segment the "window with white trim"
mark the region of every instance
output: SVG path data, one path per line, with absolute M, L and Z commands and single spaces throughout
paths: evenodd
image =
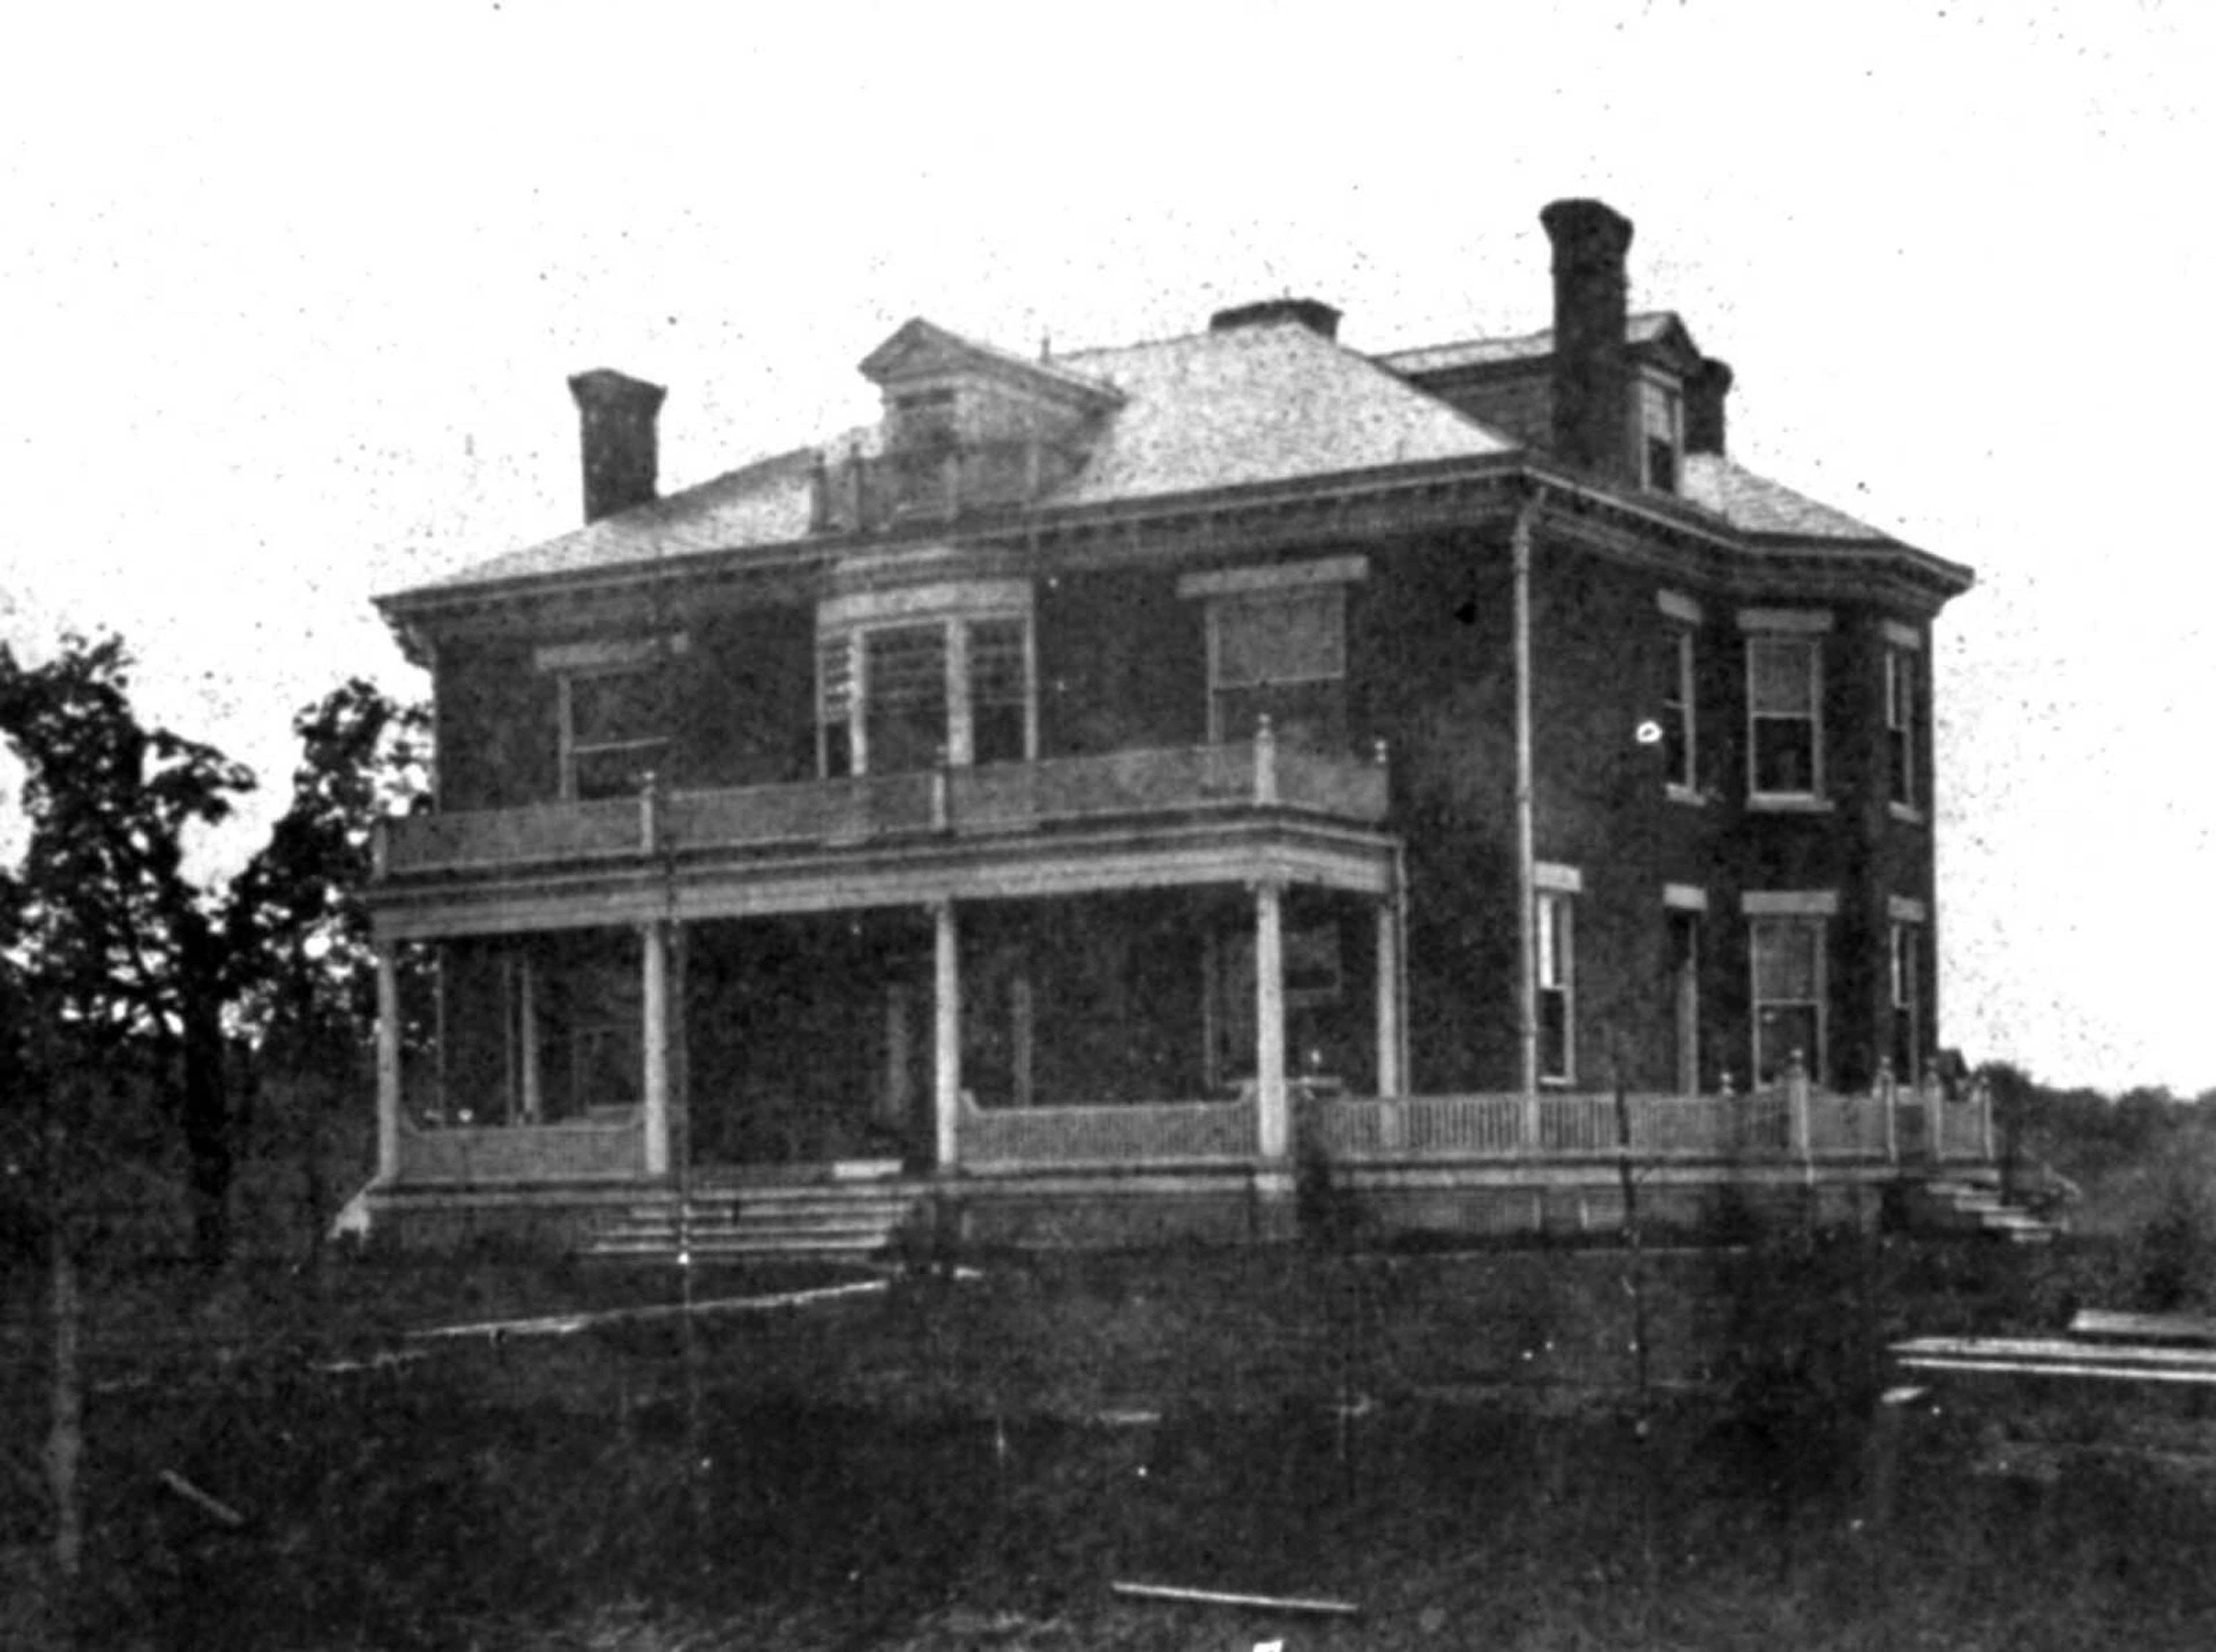
M 1826 952 L 1827 920 L 1820 916 L 1799 915 L 1759 916 L 1750 920 L 1753 1072 L 1757 1084 L 1771 1084 L 1782 1078 L 1797 1051 L 1812 1077 L 1825 1072 Z
M 563 671 L 559 679 L 562 796 L 580 801 L 632 795 L 639 791 L 648 775 L 663 766 L 668 745 L 665 689 L 660 672 L 650 663 Z
M 1345 586 L 1330 583 L 1221 596 L 1210 604 L 1210 731 L 1214 741 L 1237 742 L 1252 739 L 1265 715 L 1279 739 L 1320 747 L 1341 747 L 1346 743 Z
M 1567 891 L 1542 889 L 1535 894 L 1535 961 L 1537 1022 L 1537 1074 L 1542 1083 L 1567 1084 L 1574 1079 L 1574 934 L 1573 896 Z
M 1692 626 L 1673 619 L 1665 623 L 1664 677 L 1661 697 L 1661 744 L 1665 788 L 1673 795 L 1692 796 L 1696 791 L 1695 654 L 1696 642 Z
M 1746 637 L 1750 797 L 1756 802 L 1777 801 L 1814 801 L 1821 796 L 1823 771 L 1822 652 L 1820 635 L 1756 634 Z
M 1915 773 L 1915 730 L 1918 695 L 1918 656 L 1913 650 L 1898 646 L 1887 646 L 1884 657 L 1885 720 L 1889 803 L 1902 809 L 1913 809 L 1918 802 Z
M 1922 1035 L 1921 990 L 1922 924 L 1910 921 L 1895 921 L 1890 924 L 1888 955 L 1889 990 L 1891 1018 L 1890 1059 L 1893 1075 L 1902 1084 L 1913 1084 L 1918 1078 Z
M 1683 393 L 1675 381 L 1650 372 L 1641 372 L 1636 381 L 1634 394 L 1635 421 L 1634 458 L 1641 485 L 1659 492 L 1677 492 L 1684 441 Z
M 827 777 L 915 771 L 945 763 L 958 766 L 1030 760 L 1036 745 L 1031 618 L 1027 611 L 971 614 L 943 611 L 917 613 L 889 602 L 876 608 L 833 609 L 819 620 L 817 647 L 818 751 L 821 772 Z

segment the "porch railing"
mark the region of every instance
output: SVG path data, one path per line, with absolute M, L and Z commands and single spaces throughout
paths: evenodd
M 1196 1102 L 1001 1109 L 980 1108 L 965 1103 L 958 1118 L 961 1161 L 971 1170 L 1247 1163 L 1253 1158 L 1256 1136 L 1253 1108 L 1246 1102 Z
M 1310 751 L 1265 738 L 1251 743 L 1125 751 L 1028 763 L 952 768 L 781 785 L 673 791 L 665 795 L 409 816 L 385 822 L 380 865 L 385 875 L 578 859 L 619 859 L 673 851 L 840 844 L 906 834 L 1017 832 L 1083 820 L 1278 808 L 1366 824 L 1381 822 L 1388 809 L 1387 777 L 1382 765 L 1347 755 Z
M 525 1184 L 556 1182 L 622 1181 L 637 1178 L 644 1170 L 643 1126 L 635 1112 L 621 1119 L 576 1121 L 530 1126 L 459 1126 L 429 1128 L 404 1124 L 400 1133 L 400 1179 L 403 1184 Z
M 1978 1160 L 1990 1156 L 1982 1101 L 1943 1102 L 1880 1090 L 1867 1095 L 1844 1095 L 1789 1084 L 1751 1094 L 1709 1096 L 1632 1094 L 1622 1115 L 1611 1093 L 1547 1093 L 1532 1107 L 1517 1093 L 1379 1098 L 1318 1095 L 1296 1101 L 1298 1140 L 1330 1159 L 1354 1163 L 1610 1159 L 1628 1147 L 1638 1159 L 1696 1163 L 1870 1164 Z M 962 1163 L 976 1170 L 1252 1162 L 1258 1137 L 1253 1103 L 1239 1102 L 1001 1109 L 963 1108 L 959 1138 Z M 1927 1115 L 1942 1119 L 1939 1152 L 1931 1154 L 1919 1129 Z

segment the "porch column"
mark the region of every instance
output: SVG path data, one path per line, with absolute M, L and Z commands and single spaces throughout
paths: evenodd
M 961 992 L 958 951 L 958 930 L 952 900 L 934 902 L 931 908 L 934 928 L 934 1096 L 935 1164 L 941 1172 L 955 1170 L 958 1163 L 958 1121 L 962 1080 L 961 1050 Z
M 1379 901 L 1376 910 L 1375 970 L 1376 973 L 1376 1093 L 1381 1098 L 1399 1097 L 1404 1091 L 1404 1076 L 1401 1070 L 1402 1034 L 1399 922 L 1394 903 L 1387 900 Z
M 387 941 L 377 948 L 375 967 L 377 1004 L 376 1037 L 378 1182 L 390 1185 L 400 1176 L 401 1040 L 398 983 L 392 943 Z
M 1255 884 L 1256 937 L 1255 951 L 1257 1032 L 1256 1074 L 1258 1154 L 1265 1161 L 1282 1161 L 1288 1156 L 1291 1144 L 1285 1065 L 1285 1002 L 1283 981 L 1282 884 L 1264 880 Z
M 644 1173 L 650 1176 L 664 1176 L 669 1170 L 669 1005 L 667 922 L 655 920 L 642 925 L 643 1029 L 643 1113 Z

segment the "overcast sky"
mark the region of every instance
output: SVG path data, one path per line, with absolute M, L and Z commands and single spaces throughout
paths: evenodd
M 870 416 L 855 362 L 913 313 L 1017 349 L 1114 343 L 1192 330 L 1219 304 L 1294 291 L 1342 306 L 1344 341 L 1372 350 L 1547 323 L 1550 294 L 1537 208 L 1557 195 L 1598 194 L 1634 218 L 1633 304 L 1680 311 L 1702 348 L 1735 365 L 1731 442 L 1740 461 L 1979 572 L 1979 587 L 1942 617 L 1937 648 L 1943 1036 L 1976 1060 L 2007 1057 L 2054 1081 L 2216 1086 L 2208 949 L 2216 940 L 2208 539 L 2191 480 L 2207 470 L 2213 41 L 2207 9 L 2142 3 L 1974 9 L 1905 5 L 1225 6 L 391 7 L 46 7 L 14 17 L 0 127 L 0 457 L 10 519 L 0 554 L 0 634 L 35 654 L 63 624 L 120 629 L 139 651 L 147 712 L 249 762 L 282 794 L 292 710 L 355 671 L 418 693 L 367 599 L 567 528 L 579 508 L 569 372 L 611 365 L 667 384 L 662 475 L 674 488 Z

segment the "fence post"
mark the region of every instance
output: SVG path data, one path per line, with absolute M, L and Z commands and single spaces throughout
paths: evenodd
M 1926 1117 L 1927 1157 L 1934 1166 L 1942 1164 L 1944 1159 L 1945 1112 L 1943 1090 L 1927 1067 L 1920 1079 L 1921 1095 Z
M 1896 1114 L 1898 1084 L 1888 1057 L 1881 1057 L 1878 1066 L 1874 1093 L 1882 1112 L 1884 1151 L 1887 1164 L 1897 1166 L 1899 1158 Z
M 1259 805 L 1274 805 L 1278 800 L 1278 783 L 1276 738 L 1271 721 L 1266 713 L 1258 718 L 1254 743 L 1254 801 Z

